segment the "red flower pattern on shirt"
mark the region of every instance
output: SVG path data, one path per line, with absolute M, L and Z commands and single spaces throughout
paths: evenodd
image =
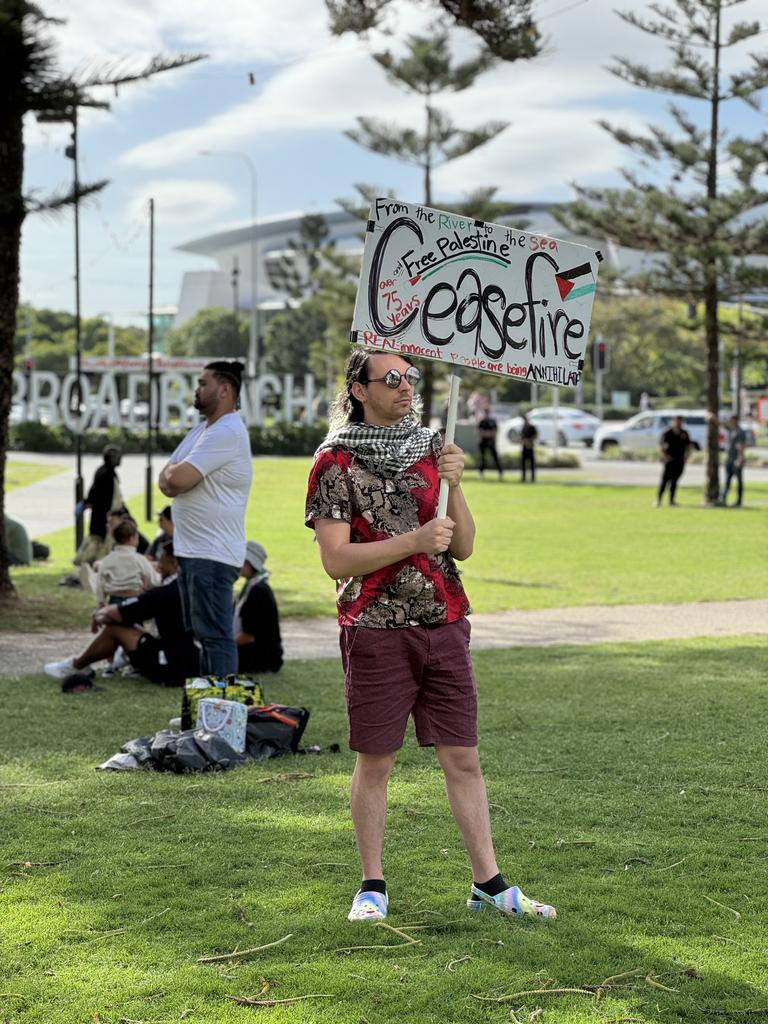
M 352 454 L 341 448 L 324 449 L 317 456 L 309 476 L 305 522 L 311 529 L 318 519 L 333 519 L 350 523 L 350 541 L 360 543 L 384 540 L 417 529 L 434 518 L 438 502 L 439 484 L 436 454 L 430 454 L 403 471 L 384 478 L 373 473 Z M 434 625 L 452 622 L 467 614 L 469 606 L 453 557 L 446 552 L 436 555 L 417 554 L 365 575 L 337 582 L 337 603 L 340 626 L 361 625 L 373 628 L 394 628 L 411 625 Z

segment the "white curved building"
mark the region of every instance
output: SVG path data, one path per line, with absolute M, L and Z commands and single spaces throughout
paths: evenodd
M 194 239 L 178 247 L 181 251 L 211 258 L 216 265 L 210 269 L 184 272 L 174 327 L 180 327 L 200 310 L 212 307 L 233 308 L 235 292 L 233 285 L 233 268 L 237 267 L 237 305 L 243 312 L 252 309 L 252 296 L 256 293 L 259 309 L 265 311 L 284 307 L 290 300 L 286 294 L 276 289 L 270 282 L 270 268 L 276 269 L 285 257 L 294 258 L 295 253 L 288 243 L 299 238 L 299 225 L 304 213 L 289 213 L 257 220 Z M 336 209 L 322 214 L 330 230 L 329 241 L 333 241 L 339 250 L 350 255 L 362 256 L 364 223 L 342 210 Z M 521 205 L 514 219 L 526 220 L 528 232 L 564 239 L 574 237 L 558 224 L 551 212 L 553 204 L 540 202 Z M 616 266 L 618 257 L 614 251 L 605 251 L 608 263 Z

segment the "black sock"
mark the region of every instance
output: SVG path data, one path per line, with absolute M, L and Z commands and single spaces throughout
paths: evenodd
M 360 889 L 361 892 L 376 892 L 386 895 L 387 891 L 386 882 L 382 879 L 365 879 L 361 882 Z
M 509 887 L 508 883 L 504 880 L 503 876 L 499 873 L 490 879 L 482 883 L 474 882 L 475 887 L 492 897 L 498 895 Z

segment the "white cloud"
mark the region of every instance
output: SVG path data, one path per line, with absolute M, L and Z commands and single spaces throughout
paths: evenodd
M 381 70 L 358 45 L 345 41 L 334 41 L 322 55 L 288 67 L 274 76 L 259 94 L 193 127 L 168 133 L 131 149 L 121 156 L 121 162 L 130 166 L 151 167 L 169 166 L 195 156 L 203 149 L 225 148 L 260 139 L 266 134 L 281 134 L 303 131 L 339 131 L 354 124 L 354 111 L 396 118 L 418 114 L 418 101 L 402 97 L 388 86 Z M 358 99 L 350 109 L 350 93 Z
M 332 40 L 311 58 L 290 65 L 277 72 L 258 94 L 191 127 L 171 132 L 135 146 L 120 157 L 123 164 L 145 168 L 172 166 L 197 155 L 201 149 L 221 149 L 248 145 L 269 135 L 306 132 L 341 131 L 354 125 L 357 113 L 404 123 L 421 124 L 423 113 L 420 99 L 394 88 L 357 39 Z M 501 64 L 463 93 L 442 95 L 438 103 L 453 115 L 459 125 L 472 126 L 481 117 L 509 119 L 514 124 L 533 110 L 538 119 L 547 104 L 561 110 L 596 97 L 617 94 L 625 89 L 600 66 L 593 53 L 600 47 L 589 27 L 574 19 L 570 39 L 563 48 L 562 41 L 539 60 L 513 65 Z M 587 124 L 596 111 L 572 114 L 577 121 Z M 563 25 L 558 22 L 559 36 L 567 36 Z M 624 24 L 614 17 L 619 35 Z
M 277 60 L 293 57 L 316 48 L 319 39 L 328 38 L 327 17 L 324 4 L 315 0 L 219 0 L 215 5 L 208 0 L 57 0 L 46 5 L 49 13 L 66 19 L 66 24 L 55 31 L 64 64 L 72 66 L 99 58 L 129 54 L 150 54 L 179 48 L 207 52 L 215 59 L 238 63 L 250 60 Z
M 523 199 L 545 196 L 567 198 L 567 183 L 571 181 L 585 182 L 605 177 L 621 164 L 625 156 L 621 147 L 595 123 L 601 110 L 580 107 L 576 112 L 553 108 L 530 107 L 523 112 L 518 111 L 512 126 L 490 143 L 461 159 L 442 165 L 435 174 L 435 182 L 442 192 L 456 196 L 482 186 L 497 186 L 501 196 Z M 641 129 L 642 121 L 632 111 L 623 111 L 615 116 L 626 128 Z
M 146 183 L 134 192 L 126 207 L 126 219 L 135 222 L 143 222 L 147 220 L 149 198 L 155 199 L 155 215 L 158 223 L 170 225 L 190 224 L 214 219 L 237 204 L 237 196 L 232 190 L 215 181 L 206 180 L 164 179 Z

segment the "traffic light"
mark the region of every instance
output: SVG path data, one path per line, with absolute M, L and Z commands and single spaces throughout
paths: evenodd
M 591 355 L 591 368 L 593 372 L 605 372 L 608 368 L 608 348 L 607 343 L 601 336 L 597 336 L 594 340 L 590 349 Z
M 23 362 L 23 370 L 25 378 L 29 381 L 33 370 L 33 360 L 30 358 L 25 358 Z

